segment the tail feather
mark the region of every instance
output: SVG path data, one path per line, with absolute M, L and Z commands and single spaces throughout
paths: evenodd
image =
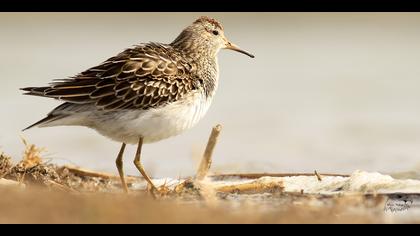
M 33 124 L 22 130 L 23 131 L 25 131 L 34 127 L 49 123 L 50 122 L 55 121 L 55 120 L 63 118 L 63 116 L 51 115 L 51 114 L 49 115 L 45 118 Z
M 52 98 L 59 100 L 77 104 L 86 104 L 92 102 L 90 95 L 96 88 L 94 85 L 79 86 L 78 84 L 74 85 L 58 85 L 54 87 L 33 87 L 19 88 L 24 91 L 23 95 L 27 95 Z
M 45 91 L 50 87 L 26 87 L 24 88 L 20 88 L 20 90 L 25 91 L 24 95 L 43 96 L 45 96 Z M 43 119 L 33 124 L 22 130 L 23 131 L 25 131 L 34 127 L 51 122 L 61 118 L 63 117 L 59 115 L 54 115 L 51 113 L 50 113 Z
M 43 119 L 31 125 L 23 130 L 24 131 L 37 126 L 41 127 L 45 127 L 61 125 L 79 125 L 81 120 L 85 118 L 77 115 L 91 110 L 91 105 L 84 105 L 76 104 L 65 102 L 54 109 Z M 86 122 L 85 120 L 82 122 Z
M 25 88 L 20 88 L 20 90 L 25 91 L 24 95 L 31 95 L 40 96 L 44 96 L 45 91 L 50 87 L 27 87 Z

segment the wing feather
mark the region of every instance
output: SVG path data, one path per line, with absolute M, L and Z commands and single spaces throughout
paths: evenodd
M 80 104 L 94 104 L 99 110 L 138 109 L 147 109 L 161 106 L 180 99 L 192 90 L 197 89 L 193 74 L 195 73 L 192 65 L 182 58 L 182 55 L 168 45 L 152 43 L 137 46 L 126 50 L 97 66 L 91 68 L 69 79 L 56 80 L 48 86 L 44 87 L 35 87 L 23 88 L 27 95 L 43 96 L 62 100 L 69 103 Z

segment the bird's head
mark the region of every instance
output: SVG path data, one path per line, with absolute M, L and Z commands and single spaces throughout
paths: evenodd
M 250 56 L 248 57 L 254 58 L 254 55 L 251 54 L 239 48 L 239 47 L 228 40 L 225 35 L 223 26 L 216 20 L 212 18 L 206 16 L 202 16 L 196 20 L 189 26 L 183 30 L 183 31 L 178 37 L 172 44 L 178 45 L 182 45 L 183 47 L 200 46 L 201 48 L 206 47 L 210 51 L 216 55 L 221 49 L 228 49 L 236 51 L 244 54 Z

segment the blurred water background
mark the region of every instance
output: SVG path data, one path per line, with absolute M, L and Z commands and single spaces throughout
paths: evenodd
M 212 126 L 220 122 L 224 127 L 215 152 L 213 170 L 219 172 L 308 172 L 312 171 L 350 173 L 357 169 L 369 171 L 396 172 L 420 169 L 420 13 L 0 13 L 0 69 L 1 95 L 0 150 L 20 160 L 24 147 L 20 139 L 21 129 L 40 119 L 60 103 L 51 99 L 22 96 L 18 88 L 29 86 L 42 86 L 55 79 L 71 76 L 101 62 L 134 44 L 151 41 L 170 43 L 183 28 L 201 15 L 208 15 L 222 21 L 229 39 L 257 56 L 255 60 L 231 51 L 222 51 L 219 55 L 221 86 L 207 115 L 195 128 L 177 137 L 144 146 L 143 161 L 146 168 L 155 176 L 176 178 L 194 173 Z M 31 142 L 48 149 L 47 157 L 52 163 L 78 165 L 91 169 L 117 173 L 114 163 L 120 144 L 111 141 L 84 127 L 57 127 L 30 130 L 22 134 Z M 126 174 L 138 174 L 132 164 L 135 148 L 130 146 L 125 155 Z

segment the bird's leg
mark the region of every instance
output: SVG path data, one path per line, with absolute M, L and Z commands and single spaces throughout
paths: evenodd
M 140 172 L 141 174 L 151 187 L 152 192 L 156 190 L 158 190 L 157 189 L 150 178 L 145 171 L 143 166 L 141 162 L 140 162 L 142 146 L 143 144 L 143 137 L 139 138 L 138 146 L 136 154 L 134 161 L 134 163 L 137 168 Z
M 125 179 L 123 167 L 123 155 L 126 145 L 127 144 L 123 143 L 119 152 L 118 156 L 116 160 L 116 164 L 119 174 L 121 181 L 122 186 L 125 192 L 128 193 L 128 188 Z

